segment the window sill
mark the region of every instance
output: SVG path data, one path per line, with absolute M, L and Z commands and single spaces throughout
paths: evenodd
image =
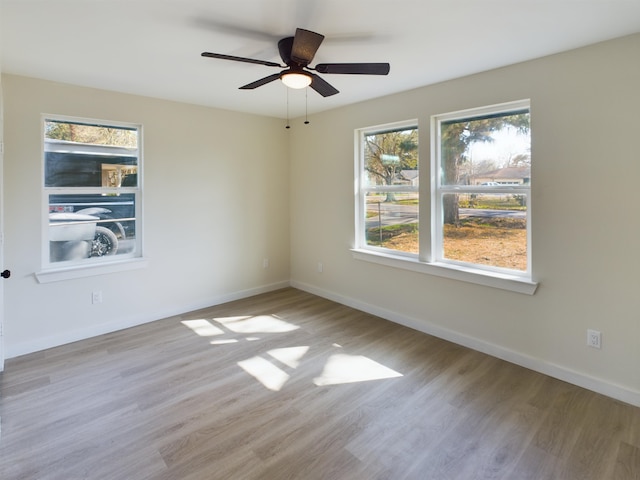
M 533 295 L 537 289 L 538 283 L 513 275 L 504 274 L 466 267 L 439 263 L 425 263 L 414 259 L 361 249 L 352 249 L 352 254 L 355 259 L 406 270 L 487 286 L 529 295 Z
M 43 270 L 35 273 L 36 278 L 41 284 L 87 277 L 92 276 L 146 268 L 148 265 L 148 260 L 141 258 L 98 264 L 77 266 L 60 268 Z

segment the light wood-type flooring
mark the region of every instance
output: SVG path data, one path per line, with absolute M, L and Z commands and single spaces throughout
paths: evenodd
M 577 480 L 640 479 L 640 409 L 292 288 L 288 288 L 9 360 L 0 376 L 2 432 L 0 442 L 0 479 L 213 480 L 217 479 L 392 480 L 542 479 Z

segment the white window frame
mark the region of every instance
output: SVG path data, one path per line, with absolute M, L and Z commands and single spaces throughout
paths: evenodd
M 526 217 L 527 225 L 527 270 L 523 272 L 455 261 L 444 259 L 442 255 L 442 236 L 443 222 L 436 220 L 442 218 L 441 194 L 460 191 L 458 186 L 444 186 L 440 185 L 439 131 L 439 121 L 505 112 L 530 109 L 530 100 L 519 101 L 431 116 L 430 129 L 420 128 L 419 122 L 414 120 L 364 128 L 355 131 L 355 227 L 355 239 L 352 254 L 355 259 L 406 270 L 531 295 L 535 294 L 538 284 L 532 279 L 531 254 L 531 196 L 530 187 L 514 186 L 500 186 L 498 190 L 514 194 L 521 193 L 526 195 L 527 201 Z M 417 256 L 397 251 L 365 245 L 365 207 L 363 194 L 364 154 L 364 135 L 378 131 L 417 125 L 419 132 L 419 145 L 428 145 L 424 135 L 430 136 L 431 154 L 431 161 L 419 160 L 420 181 L 419 192 L 419 232 L 420 254 Z M 491 193 L 497 193 L 496 187 L 491 187 Z M 487 189 L 478 186 L 478 191 Z
M 146 267 L 147 263 L 143 256 L 143 125 L 116 121 L 67 116 L 52 114 L 42 114 L 41 119 L 41 140 L 42 144 L 41 181 L 41 259 L 42 269 L 34 274 L 40 283 L 45 283 L 142 268 Z M 48 148 L 45 141 L 45 121 L 55 121 L 133 129 L 137 131 L 138 143 L 136 151 L 137 161 L 137 185 L 117 188 L 105 187 L 47 187 L 45 180 L 45 152 Z M 50 258 L 49 235 L 49 196 L 53 194 L 97 194 L 95 193 L 134 194 L 135 198 L 135 220 L 136 224 L 135 245 L 133 252 L 109 256 L 88 258 L 77 261 L 51 262 Z

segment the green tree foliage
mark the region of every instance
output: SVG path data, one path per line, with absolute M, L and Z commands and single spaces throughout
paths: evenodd
M 45 122 L 45 138 L 90 144 L 128 147 L 137 148 L 137 134 L 136 130 L 124 128 L 104 127 L 105 126 L 56 121 L 49 121 Z
M 475 142 L 494 142 L 492 134 L 507 127 L 511 127 L 522 133 L 528 133 L 530 126 L 530 117 L 527 112 L 509 115 L 449 122 L 442 122 L 441 127 L 441 142 L 442 184 L 447 185 L 456 185 L 460 183 L 460 173 L 463 167 L 469 160 L 468 154 L 470 145 Z M 459 220 L 458 195 L 446 195 L 443 200 L 444 223 L 451 224 L 458 224 Z
M 412 129 L 378 133 L 365 136 L 365 169 L 376 182 L 381 185 L 392 185 L 400 181 L 405 180 L 402 176 L 402 170 L 416 170 L 418 166 L 418 129 Z M 385 201 L 394 201 L 393 193 L 389 192 Z

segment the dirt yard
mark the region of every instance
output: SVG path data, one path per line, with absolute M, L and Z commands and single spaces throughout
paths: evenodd
M 445 236 L 444 243 L 445 257 L 449 259 L 518 270 L 526 270 L 527 266 L 526 227 L 524 220 L 511 220 L 503 219 L 490 221 L 475 219 L 464 219 L 459 226 L 445 225 Z M 418 254 L 418 239 L 416 233 L 402 232 L 385 240 L 382 246 Z

